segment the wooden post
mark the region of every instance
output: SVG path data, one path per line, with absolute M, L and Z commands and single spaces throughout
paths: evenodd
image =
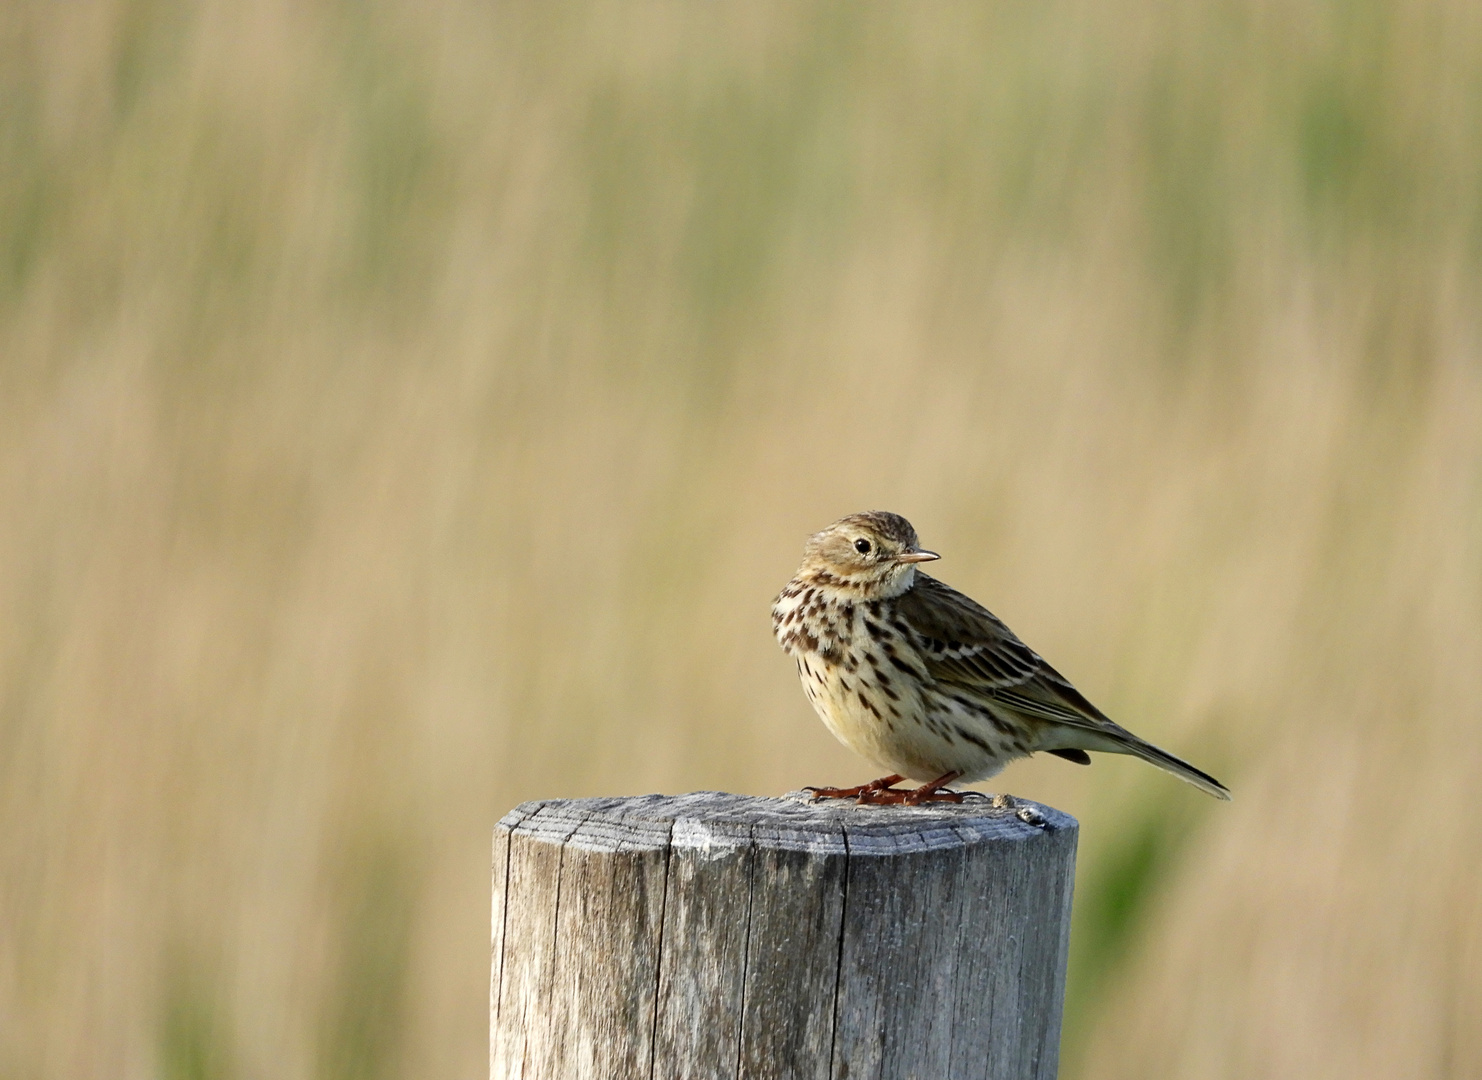
M 491 1025 L 491 1080 L 710 1080 L 906 1080 L 1051 1080 L 1056 1075 L 1077 828 L 1074 819 L 1047 807 L 1001 799 L 913 808 L 701 793 L 683 796 L 542 801 L 523 804 L 502 819 L 495 834 Z

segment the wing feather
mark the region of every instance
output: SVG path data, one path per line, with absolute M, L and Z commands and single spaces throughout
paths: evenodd
M 942 582 L 918 571 L 915 585 L 898 599 L 903 622 L 913 629 L 927 672 L 937 681 L 967 692 L 989 696 L 1020 712 L 1058 723 L 1109 733 L 1123 730 L 1108 718 L 986 608 Z
M 914 640 L 929 676 L 955 694 L 993 700 L 1022 716 L 1046 720 L 1060 745 L 1046 745 L 1041 748 L 1085 764 L 1087 749 L 1135 755 L 1174 774 L 1218 798 L 1229 799 L 1229 790 L 1212 776 L 1128 732 L 1108 718 L 986 608 L 948 586 L 918 571 L 914 586 L 898 598 L 899 616 L 891 624 Z

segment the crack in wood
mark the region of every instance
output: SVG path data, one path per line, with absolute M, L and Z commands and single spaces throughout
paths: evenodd
M 844 961 L 845 936 L 847 931 L 849 910 L 848 901 L 850 872 L 849 849 L 849 836 L 847 826 L 841 826 L 840 833 L 845 849 L 845 863 L 841 894 L 839 927 L 837 945 L 834 990 L 832 1006 L 832 1019 L 828 1064 L 830 1078 L 837 1074 L 835 1056 L 837 1044 L 838 1020 Z
M 754 826 L 748 826 L 748 853 L 747 902 L 745 920 L 745 932 L 740 973 L 740 988 L 741 1006 L 737 1013 L 736 1032 L 736 1048 L 734 1074 L 735 1080 L 741 1080 L 742 1058 L 744 1043 L 744 1023 L 746 1012 L 747 980 L 750 968 L 751 927 L 757 862 Z

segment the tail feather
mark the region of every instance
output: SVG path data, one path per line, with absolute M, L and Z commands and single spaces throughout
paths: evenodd
M 1128 752 L 1173 774 L 1216 798 L 1227 801 L 1231 799 L 1229 789 L 1215 778 L 1181 759 L 1149 743 L 1133 737 L 1129 745 Z
M 1138 757 L 1174 775 L 1216 798 L 1228 801 L 1231 797 L 1229 790 L 1215 778 L 1192 765 L 1119 727 L 1115 732 L 1097 732 L 1081 731 L 1076 733 L 1082 737 L 1076 740 L 1079 745 L 1089 749 Z
M 1180 779 L 1219 799 L 1230 801 L 1230 789 L 1202 769 L 1198 769 L 1182 759 L 1156 747 L 1152 743 L 1137 739 L 1132 746 L 1132 752 L 1138 757 L 1172 773 Z

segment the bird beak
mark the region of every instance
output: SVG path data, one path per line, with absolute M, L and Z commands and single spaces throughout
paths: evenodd
M 895 561 L 901 563 L 916 563 L 938 560 L 941 556 L 934 552 L 923 550 L 918 551 L 906 552 L 896 556 Z

